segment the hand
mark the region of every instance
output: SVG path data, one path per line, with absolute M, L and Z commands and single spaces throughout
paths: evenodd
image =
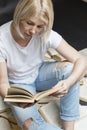
M 21 102 L 15 103 L 16 102 L 12 103 L 13 105 L 23 108 L 25 108 L 33 106 L 35 103 L 19 103 Z
M 53 96 L 58 97 L 62 97 L 66 95 L 68 93 L 69 87 L 66 81 L 67 80 L 63 80 L 61 81 L 53 87 L 59 87 L 60 85 L 60 89 L 56 92 L 50 95 Z

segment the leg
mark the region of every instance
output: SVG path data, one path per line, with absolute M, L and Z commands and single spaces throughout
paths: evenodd
M 50 130 L 48 129 L 53 130 L 59 130 L 61 129 L 57 127 L 50 124 L 46 123 L 39 113 L 37 109 L 37 105 L 35 105 L 31 107 L 25 108 L 25 109 L 15 106 L 11 104 L 9 104 L 17 121 L 20 127 L 24 130 Z M 16 85 L 22 87 L 22 88 L 26 88 L 28 90 L 30 89 L 34 94 L 35 92 L 35 87 L 32 85 L 15 84 L 14 83 L 14 87 Z M 11 85 L 13 85 L 12 83 Z
M 63 119 L 63 130 L 74 130 L 74 121 L 64 121 Z
M 49 89 L 56 84 L 61 80 L 66 79 L 70 74 L 72 72 L 73 66 L 71 63 L 67 62 L 64 62 L 60 63 L 46 63 L 41 66 L 40 70 L 39 75 L 36 81 L 37 90 L 40 91 L 44 90 Z M 79 116 L 79 90 L 80 86 L 79 88 L 79 83 L 77 83 L 73 85 L 70 89 L 67 95 L 61 98 L 60 101 L 60 116 L 63 121 L 63 129 L 66 130 L 74 130 L 74 120 L 76 120 Z
M 60 114 L 61 118 L 63 121 L 63 129 L 66 130 L 74 130 L 74 122 L 79 116 L 79 90 L 80 86 L 78 82 L 76 83 L 72 86 L 71 87 L 67 95 L 61 98 L 60 101 Z M 60 65 L 59 68 L 57 66 L 57 70 L 60 70 L 61 72 L 61 80 L 64 79 L 66 79 L 70 74 L 73 68 L 72 64 L 67 63 L 66 62 L 64 67 L 63 68 L 64 63 Z M 62 69 L 60 68 L 63 67 Z
M 28 119 L 24 122 L 23 126 L 23 130 L 28 130 L 28 129 L 31 125 L 33 121 L 33 119 L 31 118 L 29 119 Z
M 36 104 L 35 106 L 28 108 L 24 109 L 16 107 L 16 109 L 13 105 L 13 107 L 11 106 L 12 109 L 14 114 L 15 114 L 15 116 L 20 127 L 24 130 L 61 130 L 61 129 L 48 123 L 46 123 L 39 113 L 37 109 Z
M 19 126 L 22 128 L 23 126 L 23 130 L 27 130 L 27 128 L 30 124 L 31 126 L 32 120 L 31 116 L 32 117 L 33 116 L 32 113 L 34 110 L 35 108 L 36 110 L 36 107 L 32 107 L 24 109 L 19 107 L 17 107 L 11 104 L 9 104 L 17 121 Z M 18 84 L 10 83 L 12 87 L 13 86 L 18 86 L 22 88 L 26 88 L 24 89 L 31 91 L 32 93 L 36 93 L 36 89 L 34 84 L 29 85 L 23 84 Z

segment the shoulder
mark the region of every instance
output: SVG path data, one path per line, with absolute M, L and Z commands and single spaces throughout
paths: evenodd
M 9 42 L 10 38 L 10 29 L 11 21 L 7 23 L 6 23 L 1 26 L 0 27 L 0 50 L 2 46 L 3 47 L 5 47 L 9 44 L 6 44 L 11 42 Z
M 57 38 L 55 39 L 60 40 L 62 37 L 59 33 L 53 30 L 51 30 L 49 37 L 49 39 L 52 39 Z
M 10 26 L 12 21 L 10 21 L 0 26 L 0 35 L 3 35 L 10 31 Z
M 50 47 L 55 48 L 57 48 L 60 43 L 61 43 L 62 37 L 60 34 L 53 30 L 52 29 L 47 40 L 47 43 L 50 44 Z
M 5 43 L 3 45 L 7 43 L 8 40 L 9 42 L 10 38 L 10 29 L 11 21 L 7 23 L 6 23 L 1 26 L 0 27 L 0 44 Z

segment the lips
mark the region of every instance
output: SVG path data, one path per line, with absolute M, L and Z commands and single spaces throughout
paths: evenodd
M 30 34 L 25 33 L 25 37 L 32 37 L 32 35 Z

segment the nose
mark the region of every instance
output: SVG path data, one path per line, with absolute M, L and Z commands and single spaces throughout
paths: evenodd
M 32 34 L 36 34 L 37 32 L 37 28 L 38 27 L 34 26 L 30 29 L 30 33 Z

